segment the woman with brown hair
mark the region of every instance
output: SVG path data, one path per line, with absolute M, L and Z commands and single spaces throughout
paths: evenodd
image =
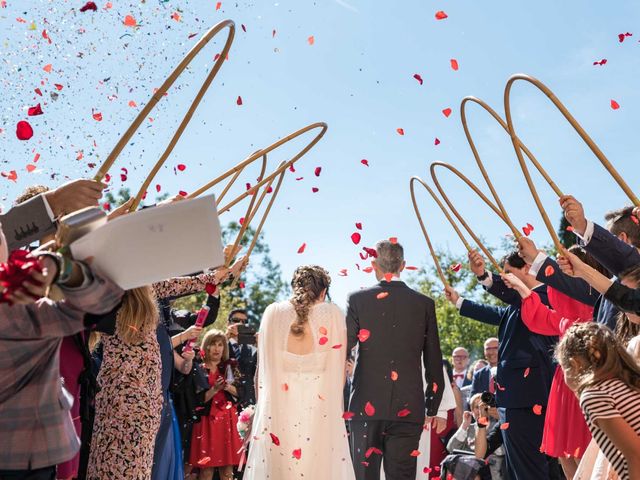
M 353 480 L 355 476 L 351 461 L 343 413 L 343 390 L 346 366 L 346 325 L 344 315 L 336 305 L 325 301 L 331 281 L 327 271 L 318 266 L 303 266 L 296 269 L 292 281 L 292 295 L 289 300 L 273 304 L 265 310 L 258 336 L 258 376 L 256 384 L 257 403 L 251 432 L 246 436 L 252 440 L 244 480 L 303 478 L 307 480 Z
M 200 468 L 199 480 L 212 480 L 215 468 L 219 470 L 221 480 L 233 479 L 233 467 L 239 464 L 242 441 L 237 431 L 238 415 L 237 409 L 238 395 L 236 384 L 240 377 L 237 362 L 233 359 L 229 359 L 229 347 L 227 338 L 224 333 L 218 330 L 211 330 L 204 336 L 200 348 L 204 355 L 204 364 L 207 371 L 210 388 L 205 394 L 206 409 L 208 411 L 193 428 L 189 460 L 191 466 Z

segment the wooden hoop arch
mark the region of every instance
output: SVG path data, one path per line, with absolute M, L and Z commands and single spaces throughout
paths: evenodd
M 427 243 L 431 255 L 437 270 L 438 275 L 443 285 L 448 286 L 450 285 L 445 276 L 441 266 L 440 261 L 433 247 L 423 221 L 418 206 L 415 194 L 415 182 L 417 182 L 423 186 L 429 193 L 444 214 L 451 225 L 454 229 L 465 246 L 469 251 L 471 247 L 455 222 L 451 217 L 449 213 L 440 200 L 427 183 L 417 176 L 413 176 L 410 180 L 409 185 L 413 207 L 424 237 Z
M 223 49 L 210 72 L 207 76 L 196 96 L 165 150 L 144 181 L 129 210 L 134 211 L 138 206 L 149 185 L 174 148 L 189 122 L 207 90 L 220 69 L 228 54 L 235 35 L 235 23 L 230 20 L 224 20 L 208 30 L 186 55 L 166 79 L 162 85 L 151 97 L 149 101 L 122 136 L 96 174 L 94 180 L 101 181 L 131 138 L 148 115 L 155 107 L 168 90 L 200 51 L 224 28 L 228 28 L 229 32 Z
M 499 208 L 489 200 L 486 196 L 472 181 L 456 168 L 449 164 L 442 162 L 433 162 L 430 166 L 430 173 L 436 187 L 449 208 L 466 230 L 496 269 L 498 272 L 502 273 L 502 269 L 491 253 L 470 227 L 455 207 L 443 189 L 438 179 L 435 171 L 436 167 L 442 167 L 452 172 L 468 186 L 473 190 L 475 194 L 479 196 L 483 201 L 504 223 L 508 225 L 507 221 L 502 214 Z
M 504 101 L 506 124 L 521 168 L 528 186 L 538 209 L 558 251 L 563 249 L 556 232 L 543 206 L 526 164 L 522 155 L 521 144 L 516 134 L 511 111 L 510 98 L 511 88 L 516 81 L 522 80 L 531 83 L 547 96 L 588 146 L 601 163 L 622 189 L 635 206 L 639 206 L 640 202 L 628 185 L 609 161 L 601 150 L 563 104 L 547 86 L 537 79 L 525 74 L 515 74 L 510 77 L 506 84 L 504 94 Z M 559 196 L 563 195 L 559 188 L 553 184 L 554 192 Z M 541 165 L 536 161 L 534 163 L 540 172 Z

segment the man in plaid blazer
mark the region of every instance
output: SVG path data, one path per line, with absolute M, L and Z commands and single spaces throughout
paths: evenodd
M 59 371 L 59 349 L 63 337 L 74 334 L 84 329 L 83 321 L 85 313 L 98 314 L 108 313 L 118 306 L 123 293 L 116 285 L 92 272 L 85 264 L 51 255 L 41 257 L 46 270 L 43 275 L 35 272 L 31 276 L 43 286 L 25 283 L 24 288 L 32 294 L 18 293 L 13 297 L 14 305 L 0 304 L 0 480 L 55 480 L 55 465 L 73 457 L 80 447 L 69 412 L 72 400 L 62 386 Z M 58 303 L 44 297 L 34 302 L 33 297 L 43 297 L 46 288 L 55 279 L 66 299 Z M 5 236 L 0 233 L 0 261 L 5 261 L 7 249 Z

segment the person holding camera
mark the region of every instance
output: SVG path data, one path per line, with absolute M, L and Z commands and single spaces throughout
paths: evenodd
M 257 350 L 255 346 L 255 330 L 247 326 L 248 320 L 248 315 L 246 309 L 235 309 L 230 312 L 227 321 L 228 325 L 226 334 L 229 342 L 229 356 L 237 361 L 241 377 L 239 388 L 239 404 L 241 410 L 250 405 L 256 404 L 254 380 L 257 364 Z

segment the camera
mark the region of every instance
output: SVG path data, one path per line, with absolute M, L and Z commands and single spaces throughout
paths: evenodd
M 255 345 L 256 341 L 255 334 L 256 336 L 256 330 L 253 328 L 246 325 L 238 325 L 237 329 L 238 333 L 238 344 L 248 344 Z
M 492 393 L 488 391 L 484 391 L 481 395 L 481 402 L 492 408 L 497 406 L 496 401 L 495 395 Z

